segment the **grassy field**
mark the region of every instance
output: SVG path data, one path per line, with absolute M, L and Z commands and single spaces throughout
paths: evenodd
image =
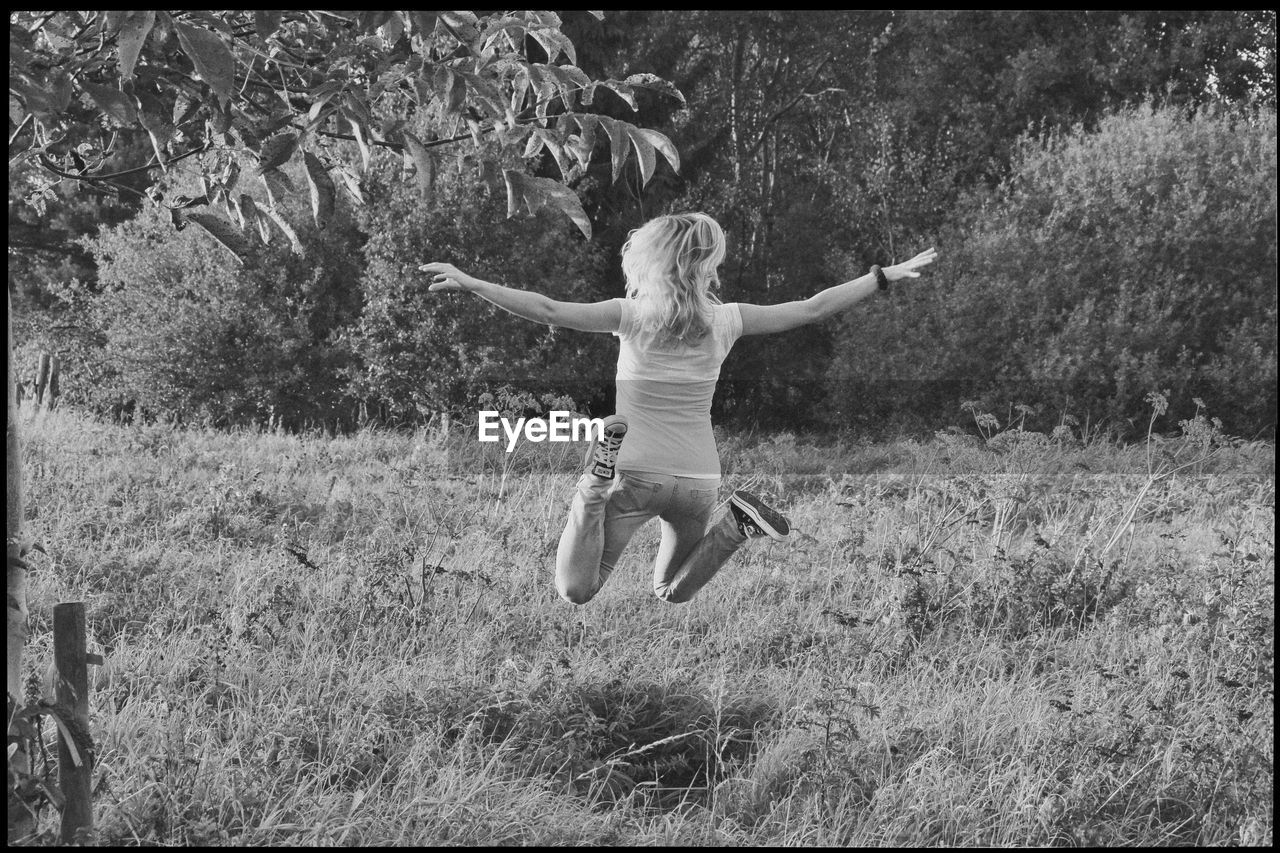
M 643 529 L 601 595 L 581 608 L 558 599 L 551 584 L 554 553 L 582 448 L 523 444 L 512 457 L 467 435 L 364 433 L 344 438 L 106 426 L 67 412 L 23 413 L 29 524 L 48 553 L 31 555 L 32 683 L 48 678 L 53 604 L 86 601 L 91 645 L 107 662 L 92 669 L 97 842 L 113 844 L 1085 845 L 1270 844 L 1273 824 L 1274 445 L 1217 441 L 1205 433 L 1128 447 L 1006 430 L 988 441 L 949 433 L 925 442 L 809 446 L 793 435 L 721 440 L 726 489 L 751 485 L 785 509 L 798 532 L 787 545 L 752 543 L 690 604 L 666 605 L 649 592 L 657 527 Z M 57 816 L 48 810 L 40 826 L 51 839 Z

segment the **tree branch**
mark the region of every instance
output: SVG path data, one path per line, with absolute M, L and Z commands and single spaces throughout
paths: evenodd
M 114 190 L 118 193 L 121 190 L 132 193 L 141 198 L 147 198 L 145 193 L 127 185 L 119 184 L 104 177 L 99 177 L 73 174 L 59 169 L 46 155 L 42 154 L 38 156 L 42 165 L 46 170 L 64 179 L 80 181 L 91 184 L 101 184 Z M 140 169 L 128 170 L 132 172 L 139 171 L 143 168 L 154 168 L 158 163 L 148 167 L 140 167 Z
M 28 113 L 21 122 L 15 129 L 9 138 L 9 146 L 12 146 L 17 137 L 28 124 L 33 120 L 33 113 Z
M 831 56 L 827 55 L 818 65 L 808 79 L 800 88 L 799 93 L 783 106 L 777 110 L 760 125 L 760 134 L 747 155 L 749 157 L 754 155 L 764 142 L 767 135 L 766 131 L 769 126 L 780 118 L 801 100 L 812 95 L 805 91 L 815 81 L 822 70 L 831 60 Z
M 98 181 L 109 182 L 118 178 L 149 171 L 162 165 L 155 158 L 151 163 L 116 172 L 100 175 L 76 175 L 60 171 L 50 165 L 51 161 L 44 155 L 41 155 L 42 164 L 51 171 L 63 177 L 93 182 Z M 166 164 L 172 164 L 201 153 L 208 151 L 213 145 L 207 141 L 202 147 L 190 150 L 179 155 L 169 158 Z M 132 187 L 127 189 L 136 192 Z

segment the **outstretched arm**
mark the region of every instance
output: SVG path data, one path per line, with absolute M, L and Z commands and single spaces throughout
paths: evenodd
M 877 290 L 877 281 L 873 274 L 869 273 L 861 277 L 826 289 L 808 299 L 767 306 L 743 303 L 739 305 L 743 323 L 743 335 L 768 334 L 785 331 L 804 325 L 824 320 L 848 309 Z M 919 277 L 921 268 L 933 262 L 937 256 L 935 250 L 930 249 L 903 263 L 883 268 L 882 271 L 891 282 L 903 279 Z
M 478 279 L 464 273 L 448 263 L 428 263 L 420 266 L 418 270 L 434 274 L 429 291 L 462 291 L 471 292 L 507 311 L 528 320 L 546 325 L 593 332 L 617 332 L 621 321 L 621 312 L 616 302 L 610 300 L 593 303 L 578 303 L 558 301 L 539 293 L 518 290 Z

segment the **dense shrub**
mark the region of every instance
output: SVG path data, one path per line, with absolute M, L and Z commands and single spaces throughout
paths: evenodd
M 564 218 L 545 213 L 533 218 L 506 219 L 505 194 L 498 188 L 475 183 L 473 170 L 453 167 L 440 169 L 430 201 L 423 201 L 417 185 L 383 173 L 374 179 L 362 216 L 369 238 L 364 248 L 363 313 L 350 341 L 362 364 L 352 386 L 359 395 L 375 404 L 384 417 L 397 421 L 416 419 L 435 411 L 474 411 L 481 393 L 503 387 L 536 396 L 566 394 L 581 403 L 607 393 L 613 374 L 607 336 L 552 329 L 515 317 L 471 294 L 429 292 L 430 277 L 417 267 L 431 261 L 448 262 L 479 278 L 571 301 L 591 301 L 624 294 L 601 292 L 603 258 Z
M 952 418 L 962 398 L 976 397 L 993 409 L 1018 401 L 1040 406 L 1047 421 L 1063 411 L 1107 417 L 1117 424 L 1140 418 L 1148 391 L 1169 388 L 1175 415 L 1187 416 L 1197 396 L 1236 433 L 1274 428 L 1276 403 L 1277 240 L 1275 112 L 1237 113 L 1205 111 L 1190 115 L 1142 106 L 1105 117 L 1095 133 L 1074 132 L 1025 139 L 1011 176 L 990 199 L 972 198 L 937 242 L 941 260 L 929 278 L 848 318 L 827 377 L 835 416 L 907 414 L 928 422 Z
M 357 257 L 358 233 L 349 218 L 341 214 L 321 233 L 307 223 L 308 210 L 290 208 L 285 215 L 296 227 L 307 254 L 295 256 L 280 233 L 249 264 L 238 265 L 231 254 L 195 225 L 175 233 L 166 211 L 151 206 L 134 219 L 104 232 L 90 243 L 98 265 L 100 293 L 90 299 L 88 312 L 105 341 L 100 360 L 107 373 L 90 396 L 97 407 L 134 409 L 143 414 L 223 425 L 275 417 L 286 425 L 301 426 L 311 422 L 351 418 L 351 408 L 344 392 L 348 355 L 337 335 L 354 319 L 359 306 Z

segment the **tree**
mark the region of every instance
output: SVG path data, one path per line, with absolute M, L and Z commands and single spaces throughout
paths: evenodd
M 341 335 L 360 313 L 360 237 L 348 205 L 340 200 L 324 230 L 307 221 L 304 199 L 290 198 L 283 201 L 305 254 L 296 256 L 285 239 L 278 239 L 258 250 L 260 262 L 242 267 L 221 263 L 225 250 L 192 227 L 175 234 L 162 211 L 153 207 L 88 241 L 98 268 L 96 292 L 85 297 L 84 323 L 101 342 L 91 365 L 76 365 L 80 374 L 99 373 L 97 381 L 78 390 L 77 401 L 98 410 L 224 426 L 270 420 L 290 430 L 311 423 L 356 422 L 343 387 L 349 356 Z
M 295 158 L 306 164 L 306 187 L 318 225 L 331 210 L 336 183 L 360 198 L 360 171 L 333 164 L 326 151 L 338 139 L 358 145 L 365 170 L 376 149 L 394 151 L 413 163 L 420 185 L 428 192 L 438 149 L 491 136 L 500 142 L 494 155 L 474 158 L 482 175 L 500 172 L 507 186 L 509 215 L 549 207 L 566 215 L 589 237 L 591 226 L 576 196 L 556 180 L 526 176 L 520 162 L 546 149 L 554 156 L 564 181 L 574 181 L 589 164 L 597 139 L 608 138 L 616 174 L 634 153 L 647 179 L 659 152 L 677 167 L 678 155 L 665 135 L 587 111 L 604 90 L 634 106 L 636 89 L 653 89 L 678 98 L 676 89 L 650 74 L 594 82 L 575 65 L 576 52 L 554 12 L 497 13 L 390 11 L 256 11 L 11 12 L 11 86 L 18 112 L 10 111 L 12 145 L 45 168 L 50 181 L 70 179 L 120 191 L 121 179 L 138 172 L 165 172 L 193 160 L 205 186 L 201 196 L 166 199 L 156 190 L 148 194 L 173 212 L 174 220 L 191 219 L 242 258 L 250 248 L 231 225 L 239 176 L 252 172 L 275 197 L 295 190 L 279 167 Z M 153 160 L 140 168 L 111 172 L 104 165 L 120 129 L 142 127 L 153 145 Z M 432 129 L 421 138 L 404 127 L 419 112 L 430 115 Z M 197 207 L 224 205 L 228 218 Z
M 382 419 L 402 423 L 440 412 L 471 409 L 481 394 L 506 385 L 537 397 L 553 392 L 585 405 L 612 384 L 611 344 L 604 336 L 570 333 L 527 322 L 488 304 L 427 293 L 414 270 L 425 259 L 453 262 L 482 277 L 510 283 L 559 299 L 584 302 L 604 297 L 597 292 L 605 264 L 599 248 L 553 226 L 550 212 L 533 219 L 502 220 L 502 195 L 450 170 L 440 173 L 432 205 L 420 204 L 413 189 L 377 173 L 369 185 L 370 203 L 360 210 L 367 235 L 360 286 L 364 303 L 359 321 L 345 336 L 358 362 L 352 390 Z
M 615 32 L 622 17 L 574 23 L 605 40 L 582 58 L 605 74 L 621 74 L 638 60 L 682 89 L 690 106 L 663 125 L 683 155 L 680 175 L 644 188 L 608 184 L 583 196 L 588 209 L 605 210 L 611 221 L 596 217 L 601 233 L 623 235 L 640 220 L 671 207 L 706 210 L 725 224 L 731 246 L 722 275 L 725 301 L 786 301 L 865 272 L 870 263 L 888 263 L 934 241 L 966 192 L 995 186 L 1007 175 L 1017 153 L 1017 139 L 1029 129 L 1093 128 L 1111 110 L 1148 100 L 1188 108 L 1215 103 L 1274 102 L 1274 12 L 1220 10 L 1182 11 L 718 11 L 628 12 L 626 32 Z M 796 417 L 815 412 L 828 384 L 819 380 L 840 331 L 835 323 L 787 335 L 743 340 L 723 372 L 717 413 L 741 412 L 751 420 L 798 425 Z
M 1024 138 L 1010 175 L 994 195 L 975 194 L 938 238 L 946 272 L 926 286 L 910 288 L 845 319 L 827 381 L 839 419 L 910 415 L 935 428 L 955 417 L 962 399 L 977 398 L 988 411 L 1019 403 L 1042 405 L 1043 427 L 1062 415 L 1106 417 L 1118 426 L 1144 415 L 1149 391 L 1171 390 L 1171 416 L 1191 417 L 1198 397 L 1236 433 L 1274 430 L 1276 405 L 1277 227 L 1276 111 L 1205 107 L 1188 116 L 1176 108 L 1125 108 L 1102 118 L 1097 127 Z

